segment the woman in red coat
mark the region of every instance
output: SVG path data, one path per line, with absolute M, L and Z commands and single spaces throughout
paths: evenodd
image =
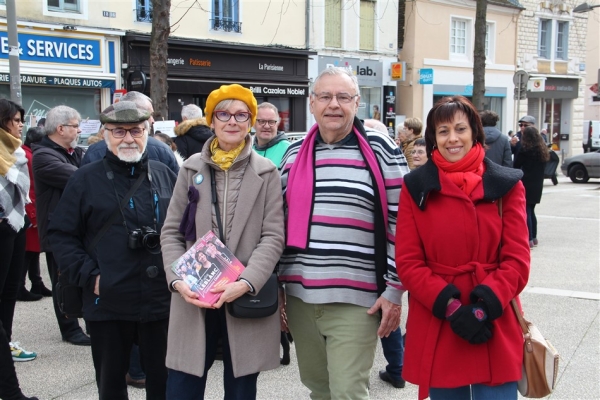
M 32 166 L 32 157 L 31 144 L 38 142 L 42 139 L 44 135 L 42 129 L 37 127 L 33 127 L 28 130 L 26 134 L 25 142 L 22 146 L 28 161 L 28 167 L 30 179 L 30 186 L 29 195 L 32 202 L 25 205 L 26 213 L 30 220 L 32 225 L 26 231 L 26 249 L 24 265 L 20 279 L 19 287 L 17 295 L 17 300 L 22 301 L 34 301 L 39 300 L 44 296 L 52 296 L 52 291 L 45 287 L 41 276 L 39 259 L 40 253 L 40 245 L 37 226 L 34 185 Z M 29 274 L 29 279 L 31 282 L 31 290 L 29 291 L 25 287 L 27 274 Z
M 444 399 L 517 399 L 517 382 L 521 377 L 523 335 L 509 302 L 524 289 L 528 279 L 530 258 L 526 220 L 524 188 L 520 181 L 521 171 L 500 166 L 485 158 L 483 127 L 477 111 L 465 97 L 456 96 L 438 100 L 428 115 L 425 136 L 429 160 L 425 165 L 405 175 L 398 217 L 396 248 L 396 261 L 399 278 L 410 293 L 403 378 L 419 386 L 419 398 Z M 501 199 L 502 217 L 498 214 Z

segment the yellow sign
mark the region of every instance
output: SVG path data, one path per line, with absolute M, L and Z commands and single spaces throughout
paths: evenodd
M 391 63 L 391 79 L 395 81 L 404 81 L 405 79 L 406 62 L 394 62 L 396 63 Z

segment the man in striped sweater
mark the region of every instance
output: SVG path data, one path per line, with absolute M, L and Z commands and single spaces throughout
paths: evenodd
M 356 117 L 360 96 L 357 79 L 348 69 L 332 67 L 322 71 L 314 82 L 310 100 L 310 109 L 317 122 L 303 140 L 292 144 L 283 157 L 281 171 L 286 211 L 286 248 L 279 265 L 280 280 L 285 286 L 286 301 L 282 311 L 282 327 L 290 330 L 295 340 L 301 380 L 311 391 L 311 399 L 351 398 L 356 399 L 369 399 L 368 383 L 378 337 L 385 337 L 398 328 L 401 310 L 401 298 L 404 290 L 397 277 L 394 259 L 394 240 L 399 196 L 403 175 L 408 172 L 406 161 L 389 137 L 374 131 L 367 132 Z

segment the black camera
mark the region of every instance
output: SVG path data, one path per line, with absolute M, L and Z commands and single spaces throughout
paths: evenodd
M 132 230 L 134 231 L 129 232 L 128 241 L 128 248 L 133 250 L 137 249 L 144 248 L 152 254 L 160 254 L 161 250 L 160 243 L 160 235 L 153 229 L 149 227 L 145 226 L 140 229 Z

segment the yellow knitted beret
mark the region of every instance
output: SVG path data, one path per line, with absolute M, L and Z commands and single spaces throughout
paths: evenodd
M 252 92 L 252 91 L 237 84 L 230 85 L 223 85 L 218 89 L 211 92 L 206 101 L 205 116 L 208 125 L 211 125 L 212 121 L 214 108 L 222 101 L 230 99 L 233 100 L 238 100 L 244 102 L 247 106 L 251 115 L 251 127 L 254 125 L 257 117 L 257 102 Z

